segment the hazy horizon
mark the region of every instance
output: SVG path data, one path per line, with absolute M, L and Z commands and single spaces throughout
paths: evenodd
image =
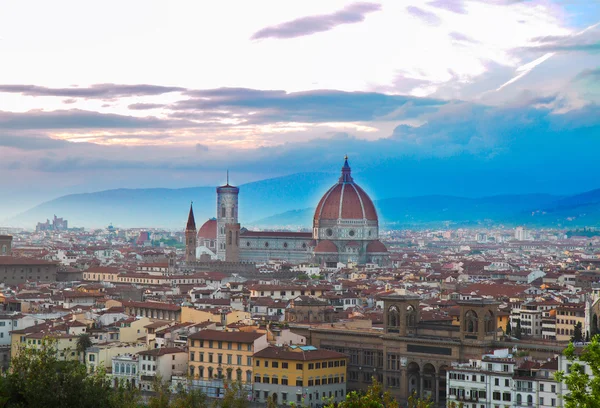
M 84 5 L 74 0 L 59 0 L 52 3 L 37 1 L 34 14 L 29 3 L 0 7 L 0 51 L 7 62 L 0 83 L 0 179 L 2 219 L 63 195 L 123 188 L 176 188 L 218 185 L 229 168 L 237 185 L 292 174 L 315 172 L 336 173 L 346 153 L 362 185 L 377 198 L 436 194 L 466 197 L 532 193 L 573 194 L 600 188 L 593 168 L 600 143 L 600 3 L 583 1 L 443 0 L 397 2 L 393 0 L 362 2 L 335 0 L 327 2 L 225 1 L 212 4 L 190 1 L 170 3 L 137 0 Z

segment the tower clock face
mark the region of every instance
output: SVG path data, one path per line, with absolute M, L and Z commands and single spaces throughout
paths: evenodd
M 331 228 L 328 228 L 326 231 L 326 235 L 329 237 L 331 237 L 333 234 L 333 232 Z

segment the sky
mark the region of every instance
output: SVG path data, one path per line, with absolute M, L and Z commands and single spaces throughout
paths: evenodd
M 535 192 L 565 194 L 600 188 L 596 158 L 600 148 L 600 2 L 585 0 L 479 0 L 287 1 L 271 0 L 202 2 L 198 1 L 22 1 L 0 0 L 0 211 L 7 216 L 59 195 L 115 188 L 182 187 L 220 184 L 228 168 L 236 184 L 300 172 L 337 171 L 347 153 L 355 171 L 388 182 L 393 190 L 386 195 L 457 194 L 470 196 Z

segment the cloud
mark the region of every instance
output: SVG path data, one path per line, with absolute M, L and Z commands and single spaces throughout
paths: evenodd
M 121 128 L 164 128 L 192 126 L 191 122 L 174 120 L 165 120 L 152 117 L 148 117 L 142 118 L 112 114 L 105 114 L 96 112 L 74 109 L 72 110 L 66 110 L 48 111 L 34 110 L 26 112 L 12 112 L 0 111 L 0 128 L 5 129 L 19 129 L 23 130 L 30 129 L 98 129 Z
M 37 150 L 50 150 L 63 148 L 67 146 L 69 142 L 50 138 L 45 136 L 25 134 L 23 133 L 0 133 L 0 147 L 6 147 L 32 151 Z
M 77 102 L 77 99 L 73 98 L 67 98 L 69 99 L 64 99 L 62 102 L 65 104 L 72 104 Z
M 351 4 L 339 11 L 329 14 L 309 16 L 299 18 L 274 26 L 267 27 L 260 30 L 253 34 L 251 38 L 255 40 L 259 39 L 274 38 L 282 39 L 293 38 L 328 31 L 340 25 L 358 23 L 364 21 L 368 13 L 379 11 L 381 8 L 380 4 L 359 2 Z
M 575 78 L 575 80 L 586 80 L 599 81 L 600 83 L 600 68 L 595 68 L 597 69 L 589 69 L 585 70 L 578 74 Z
M 462 14 L 466 14 L 467 12 L 464 2 L 461 0 L 436 0 L 428 3 L 428 5 L 438 8 L 447 10 L 455 13 Z
M 429 25 L 437 26 L 441 24 L 441 20 L 436 14 L 422 9 L 414 6 L 408 6 L 406 9 L 411 15 L 420 19 Z
M 459 42 L 478 43 L 475 40 L 461 33 L 457 32 L 452 32 L 448 35 L 454 40 Z
M 132 110 L 146 110 L 162 108 L 166 106 L 165 104 L 151 103 L 134 103 L 136 104 L 132 104 L 128 105 L 128 108 Z
M 563 36 L 549 36 L 537 38 L 533 41 L 537 44 L 528 47 L 524 50 L 543 52 L 587 52 L 591 53 L 600 52 L 600 23 L 597 23 L 575 34 Z
M 83 88 L 76 87 L 70 88 L 54 88 L 31 85 L 0 85 L 0 92 L 11 93 L 16 93 L 29 96 L 49 96 L 79 98 L 96 99 L 110 99 L 124 97 L 138 96 L 159 95 L 172 92 L 183 92 L 186 88 L 161 86 L 144 84 L 132 85 L 108 84 L 98 84 Z
M 414 117 L 446 102 L 441 100 L 400 95 L 389 95 L 373 92 L 349 92 L 330 90 L 320 90 L 288 93 L 276 90 L 268 91 L 240 88 L 219 88 L 187 92 L 193 98 L 177 102 L 170 107 L 176 111 L 225 111 L 237 114 L 249 123 L 288 122 L 306 122 L 304 123 L 370 121 L 390 114 L 407 103 L 411 103 L 410 117 Z M 395 120 L 402 119 L 395 116 Z

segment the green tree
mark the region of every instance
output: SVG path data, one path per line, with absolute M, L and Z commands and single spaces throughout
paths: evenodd
M 62 361 L 57 358 L 56 341 L 51 339 L 43 339 L 40 345 L 36 347 L 27 346 L 21 347 L 11 363 L 11 368 L 8 374 L 2 378 L 2 386 L 0 390 L 5 407 L 76 408 L 116 407 L 112 398 L 113 391 L 102 369 L 88 374 L 84 365 L 77 361 Z
M 208 408 L 208 404 L 207 395 L 199 389 L 193 387 L 193 385 L 190 378 L 186 384 L 179 384 L 177 388 L 177 392 L 174 397 L 172 402 L 170 408 Z
M 247 397 L 247 393 L 244 389 L 242 383 L 239 381 L 234 382 L 232 381 L 224 381 L 225 392 L 224 396 L 221 401 L 215 401 L 212 408 L 247 408 L 250 406 L 250 402 Z
M 516 327 L 514 335 L 517 339 L 521 339 L 522 337 L 522 330 L 521 323 L 520 319 L 518 319 L 516 325 Z
M 510 318 L 507 323 L 506 328 L 505 334 L 508 336 L 511 336 L 512 330 Z
M 573 335 L 571 338 L 571 342 L 576 342 L 574 343 L 583 342 L 584 338 L 583 337 L 582 323 L 579 321 L 576 325 L 575 323 Z
M 86 363 L 86 352 L 89 347 L 92 347 L 92 343 L 90 335 L 86 333 L 83 333 L 78 336 L 77 340 L 76 349 L 81 357 L 82 355 L 82 360 L 85 365 Z
M 431 408 L 433 407 L 433 403 L 430 398 L 421 398 L 417 396 L 416 392 L 412 392 L 414 393 L 408 398 L 408 408 Z
M 591 342 L 582 349 L 577 349 L 571 342 L 563 353 L 570 362 L 570 368 L 567 373 L 561 371 L 556 374 L 557 381 L 565 383 L 569 392 L 563 395 L 564 404 L 564 408 L 578 408 L 582 407 L 591 408 L 600 408 L 600 335 L 594 335 Z M 585 364 L 589 367 L 591 375 L 587 374 L 585 370 Z
M 152 387 L 153 395 L 149 398 L 148 403 L 148 408 L 170 408 L 172 393 L 168 383 L 163 381 L 162 377 L 160 375 L 156 375 L 152 383 Z

